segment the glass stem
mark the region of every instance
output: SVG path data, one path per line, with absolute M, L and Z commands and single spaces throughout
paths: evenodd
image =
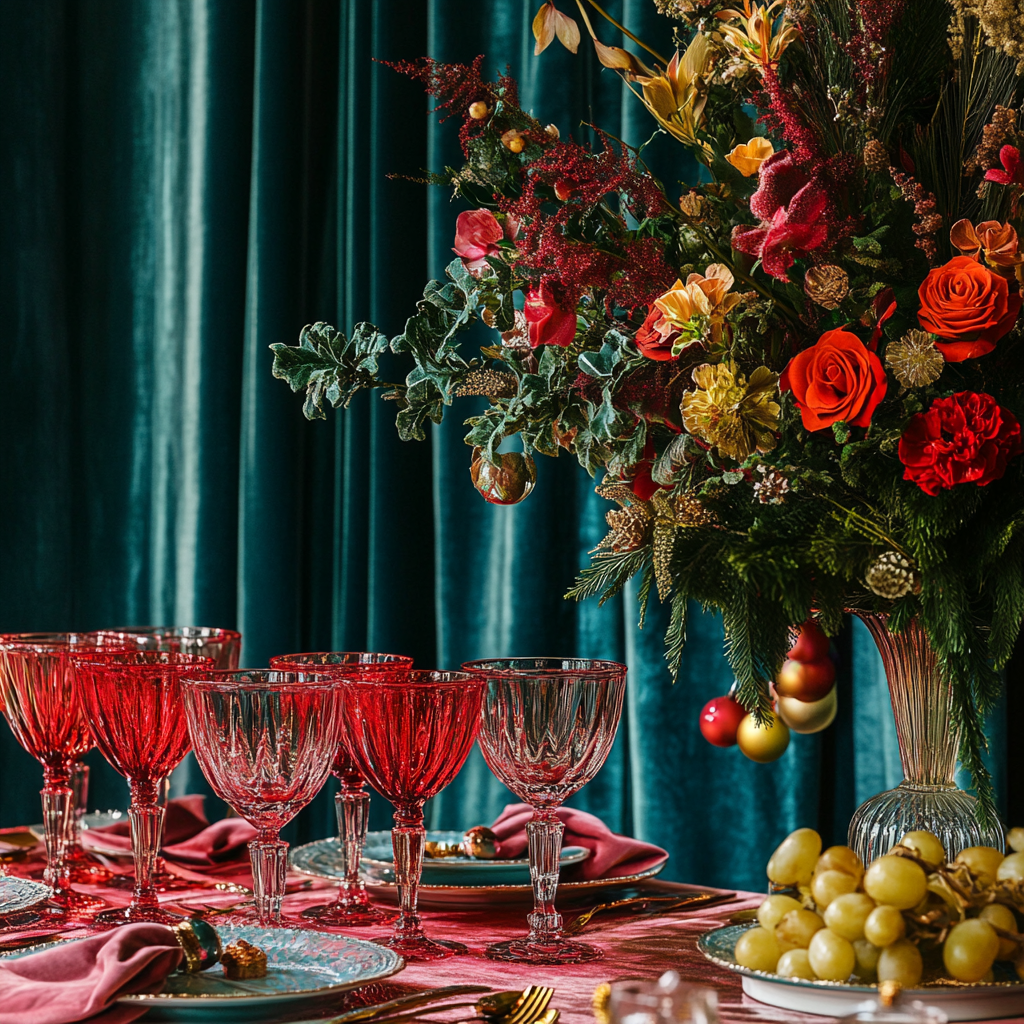
M 261 830 L 253 841 L 248 844 L 250 854 L 253 878 L 254 900 L 260 926 L 280 926 L 282 901 L 285 893 L 288 843 L 280 840 L 276 830 Z
M 340 901 L 345 903 L 359 900 L 364 886 L 359 876 L 361 858 L 366 836 L 370 799 L 369 795 L 362 787 L 362 783 L 354 787 L 344 778 L 341 789 L 335 798 L 343 872 L 344 876 L 340 886 Z
M 44 872 L 44 880 L 58 894 L 67 890 L 70 884 L 66 860 L 68 838 L 70 834 L 74 805 L 74 799 L 67 772 L 45 768 L 44 773 L 44 787 L 41 792 L 47 865 Z
M 418 888 L 422 872 L 425 834 L 422 802 L 414 804 L 400 805 L 395 808 L 392 835 L 396 883 L 399 895 L 400 915 L 394 926 L 394 939 L 409 939 L 422 937 L 423 933 L 417 909 Z
M 542 944 L 553 944 L 561 939 L 562 919 L 554 907 L 559 877 L 559 864 L 564 826 L 556 815 L 554 809 L 535 809 L 534 818 L 526 824 L 531 879 L 534 893 L 534 910 L 527 916 L 530 929 L 528 942 Z
M 71 816 L 71 832 L 69 845 L 72 850 L 79 849 L 81 845 L 81 827 L 82 819 L 87 810 L 89 787 L 90 767 L 83 762 L 77 761 L 72 765 L 70 783 L 73 794 L 73 812 Z
M 153 879 L 157 855 L 161 841 L 165 812 L 158 802 L 158 782 L 131 782 L 131 801 L 128 812 L 129 816 L 133 857 L 135 870 L 135 887 L 132 900 L 132 907 L 150 909 L 159 906 Z

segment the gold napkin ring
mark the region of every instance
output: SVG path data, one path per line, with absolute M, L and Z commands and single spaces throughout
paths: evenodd
M 184 971 L 188 973 L 200 973 L 204 967 L 203 949 L 188 920 L 172 926 L 175 940 L 184 953 L 185 960 Z

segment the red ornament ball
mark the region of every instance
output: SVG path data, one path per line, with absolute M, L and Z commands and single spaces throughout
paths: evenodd
M 825 657 L 820 660 L 805 662 L 790 659 L 784 662 L 775 682 L 775 690 L 779 696 L 790 697 L 807 702 L 817 701 L 827 696 L 835 684 L 836 672 L 835 664 L 830 658 Z
M 741 704 L 729 695 L 714 698 L 705 705 L 700 714 L 700 730 L 705 739 L 710 743 L 719 747 L 728 747 L 737 744 L 737 731 L 740 723 L 747 713 Z
M 809 619 L 801 627 L 798 639 L 789 652 L 789 659 L 802 662 L 811 662 L 821 660 L 829 654 L 830 640 L 814 620 Z

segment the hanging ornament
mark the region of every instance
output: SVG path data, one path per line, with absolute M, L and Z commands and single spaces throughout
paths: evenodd
M 836 676 L 835 665 L 828 656 L 817 660 L 804 662 L 790 658 L 785 661 L 776 678 L 775 689 L 779 696 L 789 697 L 806 702 L 816 702 L 827 696 L 834 686 Z
M 497 462 L 492 462 L 484 456 L 483 449 L 474 448 L 471 466 L 471 476 L 475 487 L 485 500 L 493 504 L 508 505 L 518 503 L 527 497 L 536 483 L 536 465 L 529 454 L 513 452 L 496 454 Z
M 833 723 L 838 709 L 837 690 L 834 686 L 825 697 L 817 701 L 807 702 L 790 697 L 779 697 L 777 701 L 777 712 L 779 716 L 793 732 L 800 734 L 812 734 L 823 730 Z
M 877 558 L 868 569 L 865 576 L 865 581 L 870 590 L 878 596 L 888 600 L 896 600 L 911 592 L 918 593 L 921 588 L 921 581 L 913 563 L 905 556 L 895 551 L 887 551 Z
M 737 729 L 747 713 L 744 707 L 729 694 L 711 699 L 701 710 L 699 725 L 701 733 L 708 742 L 719 747 L 727 747 L 737 745 Z
M 819 625 L 812 618 L 803 623 L 796 641 L 788 653 L 788 658 L 794 660 L 802 662 L 810 662 L 817 661 L 829 657 L 830 641 Z
M 737 732 L 737 742 L 742 753 L 750 759 L 758 763 L 769 763 L 781 757 L 790 743 L 790 729 L 778 715 L 769 712 L 767 723 L 763 726 L 759 726 L 751 715 L 746 715 L 740 723 Z

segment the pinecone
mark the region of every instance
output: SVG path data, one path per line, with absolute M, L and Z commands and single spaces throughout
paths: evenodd
M 616 553 L 635 550 L 645 542 L 651 522 L 651 515 L 646 503 L 638 503 L 622 508 L 608 511 L 605 517 L 611 531 L 602 541 L 598 548 L 609 548 Z
M 820 266 L 812 267 L 805 273 L 804 290 L 811 300 L 829 310 L 836 309 L 849 292 L 849 281 L 847 273 L 840 267 L 830 264 L 825 264 Z
M 492 398 L 506 398 L 514 396 L 518 389 L 518 378 L 514 373 L 487 369 L 476 369 L 467 374 L 463 381 L 456 389 L 456 396 L 486 396 Z
M 865 576 L 865 581 L 870 590 L 879 597 L 892 601 L 904 596 L 910 592 L 919 593 L 921 585 L 919 576 L 912 562 L 906 557 L 895 551 L 887 551 L 877 558 L 868 569 Z
M 674 500 L 674 519 L 680 525 L 694 527 L 714 525 L 719 521 L 716 514 L 703 505 L 699 499 L 692 494 L 684 492 L 677 495 Z
M 753 492 L 758 501 L 763 504 L 782 504 L 790 488 L 788 478 L 776 468 L 760 464 L 754 470 L 761 476 L 753 482 Z
M 946 361 L 936 347 L 930 334 L 913 328 L 898 341 L 890 343 L 886 349 L 885 360 L 899 383 L 906 388 L 924 386 L 932 383 L 940 377 Z
M 876 139 L 872 139 L 865 144 L 862 154 L 864 164 L 869 172 L 881 174 L 887 173 L 890 164 L 889 155 L 883 143 Z

